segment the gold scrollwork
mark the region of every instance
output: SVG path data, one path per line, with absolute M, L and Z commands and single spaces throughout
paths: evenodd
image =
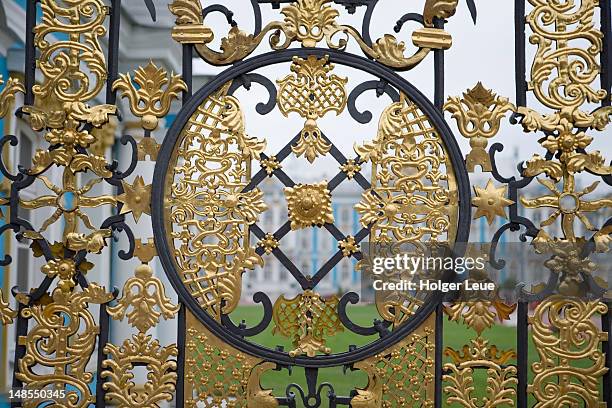
M 133 81 L 129 74 L 119 74 L 119 78 L 113 84 L 113 90 L 118 90 L 122 91 L 121 97 L 128 99 L 131 112 L 135 115 L 141 118 L 141 126 L 147 130 L 153 130 L 157 128 L 158 124 L 158 119 L 168 114 L 171 106 L 172 99 L 178 97 L 179 92 L 187 90 L 187 86 L 180 76 L 171 73 L 169 79 L 166 70 L 158 67 L 151 61 L 144 67 L 138 67 L 134 73 Z M 165 86 L 165 90 L 161 88 Z
M 182 132 L 171 160 L 174 170 L 166 189 L 167 199 L 166 221 L 170 223 L 168 240 L 176 256 L 176 261 L 185 285 L 192 294 L 211 315 L 218 319 L 221 313 L 230 313 L 237 305 L 241 294 L 242 275 L 246 269 L 254 269 L 255 265 L 262 265 L 263 261 L 250 243 L 248 227 L 257 221 L 260 214 L 267 209 L 260 189 L 244 191 L 251 176 L 251 161 L 259 158 L 265 146 L 265 141 L 250 137 L 246 134 L 243 114 L 238 99 L 226 95 L 229 83 L 205 100 L 197 109 Z
M 466 156 L 466 164 L 468 171 L 473 172 L 476 166 L 480 166 L 483 172 L 491 172 L 492 166 L 486 149 L 489 139 L 497 135 L 500 128 L 501 120 L 507 112 L 516 110 L 515 106 L 506 98 L 498 96 L 478 82 L 476 86 L 463 93 L 463 98 L 455 97 L 449 97 L 444 106 L 444 110 L 450 112 L 456 121 L 461 135 L 469 139 L 472 150 Z
M 178 355 L 178 348 L 174 345 L 161 348 L 159 341 L 141 332 L 124 341 L 121 348 L 109 343 L 105 346 L 104 351 L 110 358 L 103 361 L 102 366 L 105 370 L 101 371 L 101 376 L 105 381 L 102 388 L 106 391 L 105 398 L 106 402 L 124 408 L 156 408 L 160 406 L 160 402 L 172 400 L 177 378 L 176 370 L 177 364 L 175 359 Z M 136 365 L 145 365 L 148 371 L 147 379 L 141 390 L 136 389 L 133 379 L 134 375 L 132 371 Z
M 319 351 L 328 354 L 332 351 L 326 344 L 326 337 L 334 336 L 337 332 L 344 331 L 337 313 L 337 307 L 339 300 L 337 296 L 326 298 L 311 290 L 307 290 L 292 299 L 286 299 L 282 294 L 276 301 L 273 308 L 273 319 L 275 323 L 273 333 L 279 333 L 292 339 L 295 349 L 288 353 L 293 357 L 304 354 L 313 358 Z
M 14 319 L 17 315 L 17 311 L 11 309 L 9 302 L 4 300 L 2 289 L 0 289 L 0 324 L 7 325 L 12 323 Z
M 16 364 L 16 377 L 23 382 L 26 388 L 37 389 L 62 385 L 73 389 L 66 391 L 66 399 L 56 400 L 55 404 L 72 407 L 86 407 L 95 402 L 95 397 L 89 389 L 95 375 L 85 369 L 94 350 L 99 329 L 87 304 L 105 304 L 114 297 L 102 287 L 92 284 L 81 291 L 65 292 L 59 289 L 54 289 L 52 302 L 46 305 L 38 304 L 23 309 L 21 313 L 22 317 L 28 319 L 32 318 L 35 322 L 26 335 L 19 337 L 18 344 L 25 347 L 25 355 Z M 24 400 L 23 407 L 37 407 L 43 401 L 40 397 Z M 45 373 L 40 367 L 47 367 L 49 371 Z M 44 401 L 50 401 L 48 397 Z
M 351 401 L 351 406 L 362 408 L 387 408 L 405 406 L 428 408 L 433 407 L 435 376 L 434 372 L 435 328 L 435 314 L 433 314 L 412 333 L 396 344 L 374 356 L 358 362 L 354 366 L 368 374 L 368 385 L 364 390 L 357 389 L 357 394 Z
M 122 296 L 118 301 L 117 305 L 107 308 L 109 316 L 117 320 L 122 320 L 126 315 L 130 324 L 141 332 L 145 332 L 152 327 L 157 325 L 161 316 L 168 320 L 173 318 L 181 306 L 172 304 L 170 299 L 166 297 L 164 287 L 162 283 L 158 278 L 154 277 L 152 269 L 149 265 L 144 264 L 137 267 L 135 271 L 135 276 L 128 279 L 124 284 Z M 156 305 L 159 310 L 156 310 Z
M 306 121 L 297 144 L 291 148 L 298 158 L 303 155 L 312 163 L 317 157 L 327 154 L 331 148 L 331 144 L 325 140 L 315 120 L 323 117 L 327 112 L 334 112 L 338 115 L 345 109 L 347 102 L 347 95 L 345 87 L 348 79 L 329 73 L 334 69 L 334 65 L 330 63 L 328 55 L 319 59 L 312 55 L 305 59 L 294 57 L 291 69 L 294 73 L 278 81 L 279 86 L 277 103 L 280 111 L 285 116 L 292 112 L 296 112 Z
M 608 370 L 605 365 L 605 355 L 601 350 L 601 342 L 607 341 L 609 334 L 599 329 L 593 320 L 594 316 L 605 314 L 609 311 L 606 304 L 596 301 L 588 301 L 559 295 L 555 295 L 546 299 L 537 306 L 533 316 L 529 318 L 533 331 L 533 339 L 539 359 L 531 367 L 534 374 L 533 382 L 528 385 L 528 390 L 536 399 L 535 408 L 567 405 L 597 407 L 606 406 L 600 400 L 599 380 Z M 585 365 L 576 366 L 577 361 Z
M 457 186 L 450 159 L 445 146 L 437 131 L 432 127 L 429 118 L 403 94 L 400 102 L 389 105 L 381 114 L 377 136 L 361 145 L 355 145 L 354 149 L 363 162 L 370 161 L 372 166 L 371 189 L 365 191 L 360 202 L 355 206 L 363 226 L 371 228 L 370 253 L 375 253 L 379 243 L 396 243 L 400 245 L 416 245 L 422 242 L 453 242 L 456 233 L 458 213 Z M 386 294 L 380 291 L 375 294 L 378 313 L 386 320 L 393 321 L 395 325 L 401 324 L 418 308 L 420 300 L 406 294 Z
M 575 109 L 587 102 L 597 103 L 606 97 L 606 90 L 593 90 L 592 84 L 600 73 L 600 67 L 597 61 L 602 50 L 603 33 L 595 28 L 593 20 L 598 0 L 580 0 L 578 5 L 574 2 L 552 2 L 545 0 L 528 0 L 534 8 L 525 19 L 532 31 L 530 42 L 538 46 L 533 62 L 529 87 L 543 104 L 555 110 Z M 588 42 L 587 46 L 574 47 L 584 41 Z
M 330 49 L 344 50 L 348 44 L 348 39 L 352 37 L 367 56 L 383 64 L 399 70 L 411 69 L 423 60 L 432 49 L 448 49 L 452 44 L 452 38 L 446 31 L 433 27 L 433 17 L 446 18 L 454 14 L 457 4 L 456 0 L 434 0 L 426 2 L 425 11 L 427 18 L 424 28 L 413 31 L 412 43 L 419 48 L 412 56 L 405 56 L 406 44 L 389 33 L 377 40 L 370 46 L 362 37 L 358 30 L 353 27 L 339 24 L 337 19 L 341 13 L 329 4 L 333 0 L 298 0 L 282 8 L 281 13 L 284 17 L 284 21 L 271 21 L 256 35 L 249 34 L 233 24 L 226 37 L 221 40 L 220 51 L 216 51 L 206 46 L 213 40 L 213 35 L 209 28 L 204 25 L 202 17 L 202 6 L 195 0 L 174 0 L 170 6 L 170 10 L 177 18 L 172 37 L 178 42 L 194 44 L 197 51 L 202 58 L 213 65 L 228 65 L 243 59 L 252 53 L 268 34 L 271 48 L 277 50 L 286 49 L 294 42 L 300 42 L 303 47 L 316 47 L 323 39 Z M 343 37 L 336 42 L 336 37 Z
M 15 95 L 20 92 L 21 93 L 25 93 L 25 87 L 18 79 L 14 78 L 9 78 L 6 83 L 6 84 L 0 93 L 0 118 L 5 117 L 8 113 L 11 106 L 15 99 Z M 0 75 L 0 85 L 1 87 L 4 83 L 2 75 Z
M 102 0 L 71 1 L 41 0 L 42 19 L 34 28 L 34 45 L 40 50 L 37 65 L 46 80 L 42 84 L 33 85 L 33 91 L 36 96 L 42 98 L 53 97 L 63 102 L 86 101 L 93 99 L 103 89 L 107 76 L 106 61 L 99 39 L 106 34 L 106 19 L 109 10 Z M 64 36 L 68 39 L 60 41 L 50 41 L 51 36 Z

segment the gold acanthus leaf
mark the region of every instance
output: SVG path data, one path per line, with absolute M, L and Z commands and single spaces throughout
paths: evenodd
M 426 26 L 433 26 L 434 18 L 446 19 L 453 16 L 455 14 L 458 3 L 458 0 L 427 0 L 425 4 L 423 15 L 424 21 Z
M 177 375 L 176 371 L 177 365 L 176 359 L 178 352 L 176 345 L 161 347 L 159 341 L 139 332 L 130 339 L 126 339 L 120 347 L 110 343 L 104 347 L 104 353 L 108 354 L 110 358 L 103 361 L 102 365 L 104 369 L 101 373 L 101 377 L 105 379 L 103 388 L 106 392 L 105 398 L 106 402 L 121 407 L 126 407 L 158 408 L 163 401 L 171 401 L 175 390 Z M 140 388 L 133 381 L 133 371 L 136 366 L 144 366 L 147 370 L 146 383 Z
M 146 67 L 137 67 L 133 79 L 129 74 L 120 74 L 118 79 L 113 84 L 112 89 L 121 91 L 121 97 L 129 99 L 130 110 L 136 116 L 141 118 L 141 126 L 146 130 L 153 130 L 157 128 L 158 124 L 158 119 L 168 114 L 171 104 L 173 98 L 178 98 L 179 92 L 187 90 L 187 86 L 180 76 L 172 73 L 168 79 L 167 71 L 162 68 L 157 67 L 151 60 Z
M 25 93 L 25 88 L 18 79 L 13 78 L 9 78 L 6 83 L 6 84 L 0 93 L 0 119 L 6 116 L 15 99 L 15 95 L 18 93 Z M 3 78 L 1 74 L 0 77 L 0 86 L 4 84 Z
M 128 323 L 139 330 L 142 334 L 159 323 L 159 319 L 162 315 L 166 320 L 173 318 L 181 306 L 172 304 L 170 299 L 166 297 L 163 284 L 158 278 L 153 276 L 151 266 L 144 264 L 137 267 L 135 272 L 135 276 L 130 278 L 125 282 L 122 293 L 122 297 L 118 301 L 117 305 L 107 308 L 108 312 L 111 317 L 117 320 L 122 320 L 126 315 L 128 318 Z
M 5 301 L 3 296 L 2 289 L 0 289 L 0 323 L 6 325 L 12 323 L 14 319 L 17 315 L 17 311 L 13 310 L 10 306 L 8 301 Z

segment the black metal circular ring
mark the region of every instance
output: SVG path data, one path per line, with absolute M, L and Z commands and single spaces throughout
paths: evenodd
M 410 319 L 387 336 L 353 351 L 313 357 L 298 356 L 294 358 L 283 352 L 276 351 L 248 341 L 227 330 L 205 311 L 188 291 L 181 279 L 166 238 L 167 234 L 165 226 L 165 187 L 170 159 L 181 131 L 198 106 L 210 95 L 230 80 L 263 67 L 280 63 L 290 62 L 294 56 L 305 57 L 312 55 L 319 57 L 329 56 L 331 62 L 361 70 L 384 80 L 405 93 L 429 118 L 441 136 L 451 160 L 458 187 L 459 215 L 456 242 L 468 242 L 471 212 L 469 181 L 463 157 L 451 130 L 438 109 L 416 88 L 406 80 L 388 68 L 362 57 L 336 50 L 315 48 L 300 48 L 266 53 L 238 63 L 221 73 L 195 93 L 181 109 L 165 137 L 158 156 L 154 172 L 152 192 L 152 223 L 158 255 L 165 271 L 179 298 L 200 321 L 215 335 L 241 351 L 281 365 L 296 365 L 304 367 L 330 367 L 350 364 L 372 356 L 390 347 L 414 331 L 432 313 L 443 298 L 443 293 L 435 293 L 429 302 L 420 307 Z

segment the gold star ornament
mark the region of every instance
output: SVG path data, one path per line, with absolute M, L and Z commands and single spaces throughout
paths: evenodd
M 478 208 L 473 218 L 476 219 L 485 216 L 490 226 L 492 224 L 496 216 L 499 216 L 507 219 L 505 208 L 513 204 L 513 201 L 506 198 L 507 190 L 507 186 L 496 188 L 491 179 L 489 180 L 485 188 L 474 186 L 476 197 L 472 198 L 472 205 Z
M 118 196 L 117 200 L 123 204 L 120 214 L 125 214 L 131 212 L 136 222 L 137 222 L 143 213 L 150 215 L 151 210 L 150 209 L 151 185 L 145 185 L 144 180 L 141 176 L 137 176 L 132 184 L 122 181 L 124 193 Z

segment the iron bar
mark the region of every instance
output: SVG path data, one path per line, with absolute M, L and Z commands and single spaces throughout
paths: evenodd
M 36 24 L 36 13 L 37 5 L 36 7 L 37 0 L 28 0 L 26 7 L 26 30 L 25 53 L 25 65 L 24 67 L 25 83 L 26 92 L 24 98 L 24 105 L 33 105 L 34 103 L 33 87 L 35 83 L 36 63 L 36 53 L 34 45 L 34 28 Z
M 443 405 L 443 389 L 442 385 L 443 369 L 443 355 L 442 351 L 443 345 L 443 332 L 444 328 L 443 321 L 443 303 L 439 302 L 436 308 L 435 325 L 435 386 L 434 391 L 435 397 L 434 402 L 435 408 L 441 408 Z
M 107 61 L 108 73 L 106 91 L 106 104 L 116 104 L 116 91 L 113 91 L 113 85 L 117 77 L 118 71 L 119 42 L 120 32 L 121 8 L 121 0 L 112 0 L 111 7 L 111 12 L 109 26 L 109 35 Z
M 176 401 L 176 407 L 180 408 L 184 407 L 185 381 L 185 357 L 186 349 L 185 345 L 186 327 L 186 308 L 184 304 L 180 302 L 180 308 L 178 313 L 177 330 L 177 349 L 178 349 L 177 366 Z
M 525 0 L 515 0 L 515 75 L 516 97 L 516 106 L 527 106 L 526 95 L 527 88 L 526 75 L 525 24 L 526 24 L 525 15 Z
M 519 300 L 517 314 L 517 366 L 518 374 L 517 397 L 517 408 L 527 408 L 528 394 L 527 396 L 528 370 L 528 346 L 529 342 L 528 329 L 528 307 L 529 303 L 523 300 Z
M 612 101 L 612 37 L 612 6 L 610 0 L 603 0 L 600 2 L 601 16 L 601 30 L 603 34 L 603 45 L 600 64 L 601 68 L 601 88 L 607 91 L 607 96 L 602 102 L 602 106 L 610 106 Z

